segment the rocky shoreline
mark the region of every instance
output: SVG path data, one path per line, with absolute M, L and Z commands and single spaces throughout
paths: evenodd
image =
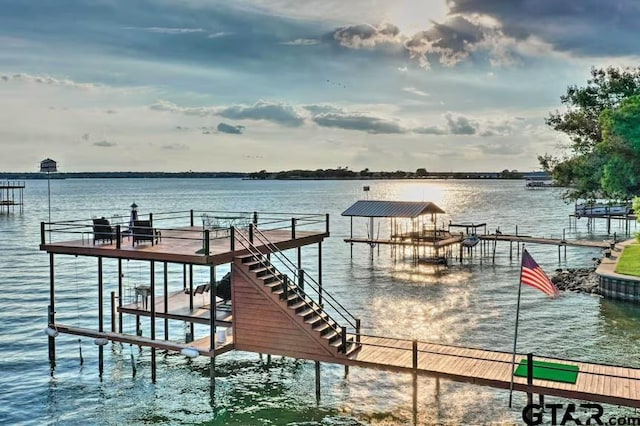
M 579 268 L 557 269 L 551 278 L 551 281 L 557 286 L 559 290 L 566 291 L 582 292 L 587 293 L 600 295 L 599 286 L 599 279 L 595 272 L 595 267 L 589 268 Z

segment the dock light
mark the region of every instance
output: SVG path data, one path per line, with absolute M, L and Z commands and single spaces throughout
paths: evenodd
M 104 346 L 108 343 L 108 339 L 104 337 L 99 337 L 94 340 L 94 344 L 98 346 Z
M 199 356 L 199 352 L 196 348 L 190 347 L 186 347 L 181 350 L 181 354 L 189 358 L 195 358 Z
M 56 338 L 59 334 L 59 332 L 55 329 L 51 327 L 48 327 L 44 329 L 44 332 L 47 336 Z

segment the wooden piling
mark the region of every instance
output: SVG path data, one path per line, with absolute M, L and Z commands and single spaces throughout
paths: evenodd
M 321 394 L 320 390 L 321 392 L 320 371 L 320 363 L 319 361 L 315 361 L 315 387 L 316 401 L 319 405 Z

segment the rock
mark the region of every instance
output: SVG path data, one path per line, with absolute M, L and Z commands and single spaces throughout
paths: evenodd
M 595 268 L 569 268 L 565 270 L 561 269 L 557 269 L 554 275 L 549 279 L 557 286 L 559 290 L 567 291 L 582 292 L 593 294 L 600 294 L 599 287 L 599 279 L 595 272 Z

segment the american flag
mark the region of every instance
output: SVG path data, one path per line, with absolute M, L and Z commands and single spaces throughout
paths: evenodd
M 521 279 L 523 283 L 542 291 L 548 295 L 555 298 L 559 296 L 559 290 L 551 280 L 547 276 L 539 265 L 535 261 L 525 249 L 522 256 L 522 268 Z

